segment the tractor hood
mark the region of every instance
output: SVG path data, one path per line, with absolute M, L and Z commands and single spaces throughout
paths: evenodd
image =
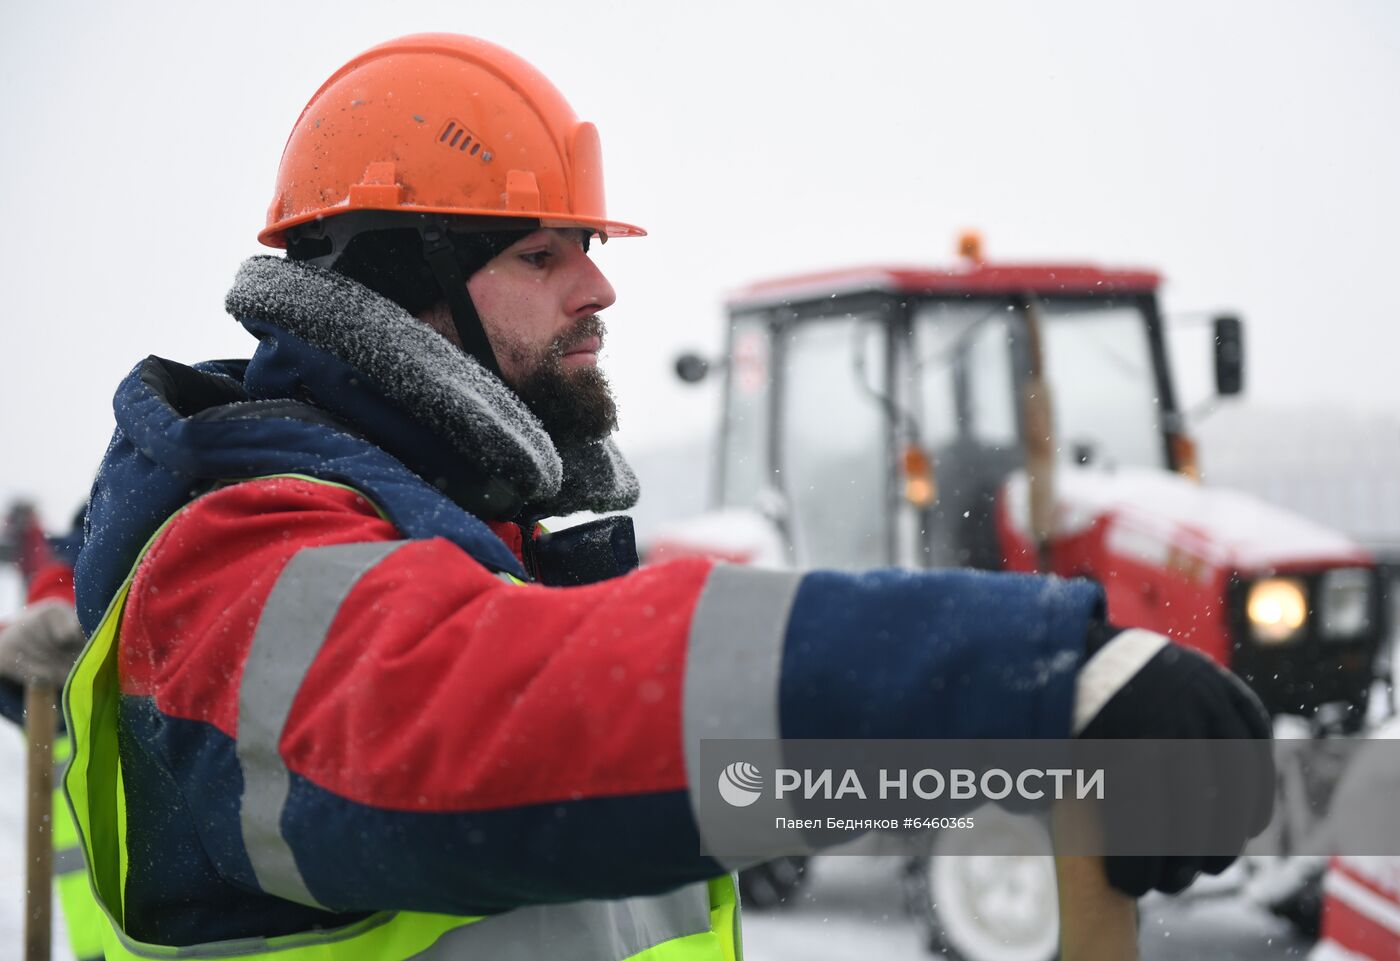
M 1087 534 L 1097 526 L 1109 551 L 1159 566 L 1175 555 L 1192 555 L 1214 567 L 1254 573 L 1301 567 L 1371 564 L 1370 554 L 1341 533 L 1237 491 L 1211 488 L 1173 473 L 1134 468 L 1083 468 L 1060 463 L 1055 472 L 1055 541 Z M 1024 470 L 1011 475 L 1003 488 L 1002 521 L 1023 538 L 1029 539 L 1028 486 Z

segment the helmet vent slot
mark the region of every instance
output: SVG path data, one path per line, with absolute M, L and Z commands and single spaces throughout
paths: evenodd
M 442 128 L 437 139 L 444 146 L 478 159 L 484 163 L 490 163 L 493 155 L 471 131 L 455 119 L 449 119 Z

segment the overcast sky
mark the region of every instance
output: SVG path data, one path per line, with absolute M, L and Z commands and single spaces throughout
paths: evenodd
M 621 399 L 625 446 L 636 447 L 709 428 L 715 396 L 674 384 L 669 359 L 682 348 L 719 346 L 724 292 L 770 275 L 866 262 L 948 263 L 959 228 L 979 227 L 993 259 L 1081 260 L 1161 269 L 1168 313 L 1235 308 L 1247 318 L 1250 404 L 1400 412 L 1400 284 L 1396 283 L 1400 208 L 1400 5 L 1392 2 L 1090 2 L 518 3 L 78 3 L 50 0 L 8 5 L 0 38 L 3 330 L 0 352 L 0 504 L 20 494 L 39 500 L 46 522 L 58 525 L 83 497 L 111 429 L 110 393 L 124 372 L 149 352 L 183 361 L 247 354 L 253 341 L 220 307 L 239 260 L 254 253 L 285 136 L 307 98 L 340 63 L 379 40 L 426 29 L 474 33 L 513 49 L 543 70 L 602 135 L 611 215 L 650 229 L 650 238 L 612 242 L 597 257 L 619 292 L 606 361 Z

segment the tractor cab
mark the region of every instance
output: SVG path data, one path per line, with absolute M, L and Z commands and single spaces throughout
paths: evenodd
M 949 269 L 871 267 L 765 282 L 742 291 L 729 302 L 731 325 L 717 489 L 720 506 L 762 508 L 781 524 L 798 565 L 852 567 L 884 565 L 1005 567 L 996 527 L 996 501 L 1008 478 L 1045 453 L 1068 467 L 1194 472 L 1196 463 L 1176 406 L 1156 298 L 1159 276 L 1149 271 L 1107 270 L 1085 265 L 988 265 L 972 249 L 962 265 Z M 1218 384 L 1228 393 L 1241 385 L 1239 321 L 1217 318 Z

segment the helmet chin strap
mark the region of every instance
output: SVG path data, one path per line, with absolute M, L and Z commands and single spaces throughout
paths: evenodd
M 422 228 L 424 258 L 431 269 L 449 307 L 457 334 L 463 351 L 477 360 L 489 372 L 504 381 L 497 359 L 468 290 L 450 238 L 445 230 L 430 224 Z

